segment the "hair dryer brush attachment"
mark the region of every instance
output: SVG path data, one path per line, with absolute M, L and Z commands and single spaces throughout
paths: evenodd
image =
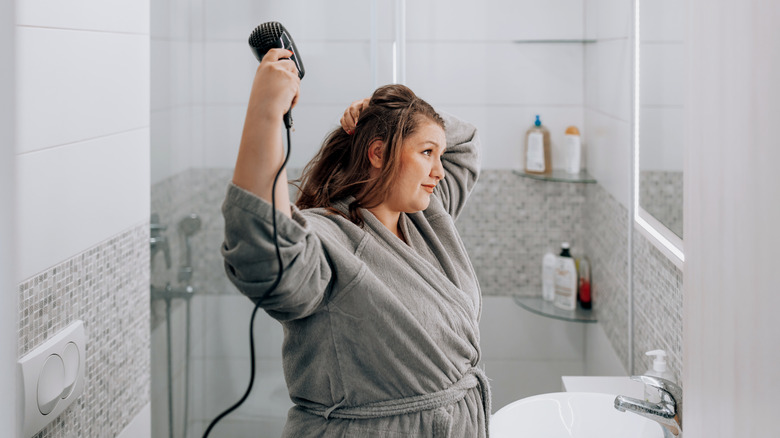
M 272 48 L 282 48 L 292 51 L 293 55 L 289 58 L 295 63 L 298 70 L 299 76 L 302 79 L 305 74 L 303 65 L 298 53 L 297 48 L 289 33 L 280 22 L 265 22 L 256 27 L 249 37 L 248 41 L 251 48 L 258 61 L 262 61 L 263 56 Z

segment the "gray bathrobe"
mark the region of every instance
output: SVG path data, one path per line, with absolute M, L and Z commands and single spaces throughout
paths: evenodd
M 477 279 L 454 223 L 479 175 L 476 128 L 445 114 L 447 148 L 442 160 L 446 176 L 437 186 L 425 211 L 401 215 L 400 224 L 408 245 L 398 238 L 367 210 L 361 210 L 365 223 L 361 228 L 340 215 L 322 209 L 294 210 L 292 219 L 276 211 L 279 240 L 284 266 L 283 278 L 276 290 L 268 291 L 277 276 L 277 261 L 274 248 L 271 204 L 231 184 L 223 208 L 226 235 L 222 250 L 227 274 L 236 287 L 284 325 L 283 363 L 290 396 L 295 405 L 289 412 L 283 437 L 486 437 L 490 399 L 488 385 L 482 371 L 476 367 L 480 357 L 478 321 L 481 313 L 481 295 Z M 351 199 L 346 199 L 332 206 L 346 213 Z

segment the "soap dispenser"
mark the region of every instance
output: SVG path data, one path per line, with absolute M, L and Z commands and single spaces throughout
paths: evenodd
M 654 359 L 651 365 L 644 375 L 657 377 L 665 379 L 674 383 L 672 373 L 667 369 L 666 354 L 665 350 L 654 350 L 646 352 L 646 356 L 654 356 Z M 644 396 L 645 400 L 652 403 L 658 403 L 661 401 L 660 394 L 656 389 L 645 385 Z
M 543 126 L 539 115 L 536 115 L 534 125 L 529 128 L 526 134 L 524 155 L 525 161 L 525 172 L 531 174 L 546 174 L 552 171 L 550 138 L 550 134 L 547 128 Z

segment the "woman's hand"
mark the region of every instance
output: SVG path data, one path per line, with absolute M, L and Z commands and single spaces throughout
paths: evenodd
M 340 120 L 340 123 L 343 129 L 349 134 L 353 134 L 360 114 L 369 104 L 370 98 L 365 98 L 351 103 L 342 116 Z
M 256 72 L 250 96 L 249 110 L 260 117 L 278 120 L 293 107 L 297 104 L 299 94 L 300 80 L 294 61 L 287 59 L 293 53 L 285 49 L 270 49 L 264 56 Z

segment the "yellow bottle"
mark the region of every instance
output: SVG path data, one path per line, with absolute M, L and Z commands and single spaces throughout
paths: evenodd
M 550 135 L 548 129 L 541 124 L 539 115 L 536 115 L 536 119 L 534 124 L 526 133 L 524 154 L 525 164 L 525 172 L 533 174 L 543 174 L 550 173 L 552 169 L 550 141 Z

